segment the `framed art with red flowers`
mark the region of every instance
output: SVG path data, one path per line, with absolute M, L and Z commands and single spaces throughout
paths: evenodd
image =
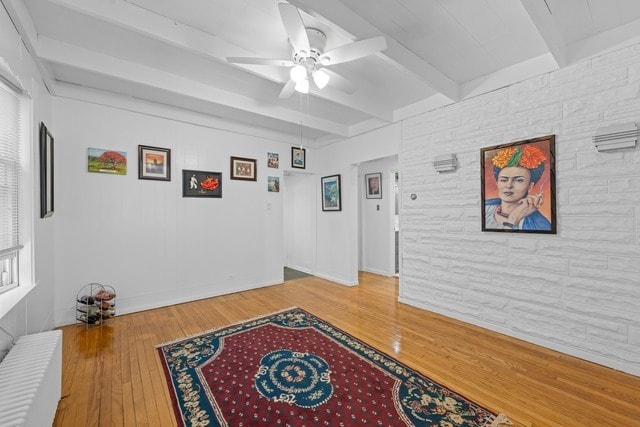
M 555 198 L 555 134 L 542 137 L 483 148 L 481 150 L 481 205 L 482 231 L 556 234 L 557 228 Z
M 222 196 L 221 190 L 222 186 L 222 172 L 213 172 L 190 170 L 183 170 L 183 197 L 200 197 L 221 198 Z

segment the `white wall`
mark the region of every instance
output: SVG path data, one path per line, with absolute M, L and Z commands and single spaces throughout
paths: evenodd
M 398 155 L 361 163 L 358 168 L 359 180 L 360 235 L 359 260 L 360 270 L 392 277 L 395 273 L 395 233 L 394 229 L 395 201 L 394 181 L 390 180 L 390 175 L 399 169 Z M 382 173 L 381 187 L 382 199 L 366 199 L 366 181 L 365 176 L 371 173 Z
M 267 176 L 282 176 L 283 166 L 289 164 L 290 146 L 283 143 L 84 102 L 54 98 L 54 109 L 57 126 L 56 144 L 56 210 L 55 245 L 56 261 L 55 276 L 56 284 L 55 307 L 57 324 L 73 323 L 76 292 L 85 284 L 97 282 L 114 286 L 117 291 L 118 312 L 123 313 L 279 283 L 283 281 L 283 214 L 281 193 L 268 193 Z M 171 182 L 139 180 L 137 174 L 137 149 L 139 144 L 172 149 L 172 178 Z M 222 198 L 182 198 L 182 168 L 223 173 Z M 121 176 L 87 172 L 87 147 L 126 151 L 128 156 L 128 174 Z M 230 180 L 230 155 L 257 159 L 257 182 Z M 280 169 L 267 168 L 267 152 L 280 153 Z
M 475 324 L 634 374 L 640 375 L 640 148 L 599 153 L 593 148 L 592 137 L 598 128 L 605 125 L 640 121 L 640 45 L 636 45 L 410 119 L 404 121 L 401 159 L 403 267 L 401 273 L 401 301 Z M 481 233 L 480 183 L 480 148 L 549 134 L 556 134 L 558 235 Z M 435 155 L 457 153 L 460 167 L 456 173 L 439 175 L 429 166 Z M 417 193 L 417 201 L 409 200 L 410 193 Z
M 342 212 L 323 212 L 320 205 L 317 209 L 317 248 L 316 275 L 347 285 L 354 285 L 358 283 L 358 256 L 359 252 L 358 233 L 360 197 L 364 197 L 359 188 L 365 180 L 358 175 L 358 163 L 395 155 L 399 152 L 401 136 L 401 123 L 396 123 L 383 128 L 318 149 L 314 151 L 318 187 L 322 176 L 340 174 L 342 187 Z
M 315 273 L 316 243 L 316 234 L 315 229 L 318 204 L 318 185 L 316 176 L 310 173 L 296 172 L 287 172 L 284 177 L 283 187 L 284 195 L 284 222 L 285 244 L 285 266 L 311 274 Z
M 31 252 L 30 283 L 23 283 L 20 288 L 9 291 L 0 296 L 0 304 L 2 308 L 0 316 L 0 325 L 16 337 L 29 333 L 33 333 L 51 329 L 53 325 L 53 308 L 50 303 L 54 296 L 53 279 L 54 254 L 53 249 L 53 227 L 56 217 L 39 219 L 39 157 L 38 132 L 40 122 L 44 121 L 55 137 L 57 129 L 51 119 L 51 100 L 34 63 L 31 58 L 4 7 L 0 7 L 0 65 L 3 69 L 3 73 L 8 73 L 16 77 L 18 82 L 27 92 L 31 101 L 31 113 L 27 118 L 27 136 L 31 142 L 29 165 L 31 181 L 23 189 L 33 213 L 25 225 L 28 233 L 33 239 L 33 246 L 27 242 L 25 250 Z M 10 346 L 10 338 L 0 331 L 0 353 Z M 25 296 L 23 290 L 34 286 Z M 22 257 L 23 264 L 30 260 L 26 257 Z M 13 308 L 9 310 L 9 300 L 18 299 L 10 303 Z M 12 297 L 19 294 L 19 298 Z

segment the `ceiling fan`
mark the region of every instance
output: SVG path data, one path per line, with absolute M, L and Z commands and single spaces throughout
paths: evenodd
M 327 52 L 323 51 L 326 45 L 326 35 L 320 30 L 313 28 L 306 28 L 298 10 L 294 5 L 287 3 L 278 3 L 281 18 L 293 50 L 291 59 L 276 59 L 241 57 L 226 57 L 227 61 L 232 63 L 286 67 L 291 67 L 290 78 L 281 91 L 279 97 L 286 98 L 292 95 L 296 90 L 302 93 L 308 93 L 311 80 L 321 90 L 331 81 L 334 87 L 346 93 L 352 94 L 356 89 L 350 81 L 326 67 L 358 59 L 384 50 L 387 46 L 385 37 L 381 36 L 362 40 L 338 47 Z

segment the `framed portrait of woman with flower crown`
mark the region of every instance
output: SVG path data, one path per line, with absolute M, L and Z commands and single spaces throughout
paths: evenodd
M 481 177 L 482 231 L 556 234 L 555 179 L 555 134 L 533 139 L 519 141 L 481 149 Z

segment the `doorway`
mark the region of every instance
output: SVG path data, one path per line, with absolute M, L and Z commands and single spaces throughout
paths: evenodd
M 399 276 L 399 231 L 400 224 L 399 211 L 399 173 L 396 169 L 390 176 L 394 183 L 394 196 L 395 200 L 394 207 L 394 233 L 395 237 L 394 239 L 395 243 L 394 247 L 395 251 L 395 276 Z
M 396 216 L 398 211 L 396 189 L 396 172 L 398 168 L 398 156 L 395 155 L 360 163 L 358 167 L 359 223 L 359 270 L 390 277 L 396 275 L 399 270 L 396 258 L 398 257 Z M 367 176 L 378 175 L 381 176 L 381 194 L 376 197 L 369 197 L 365 187 Z
M 294 171 L 286 171 L 283 178 L 284 228 L 284 255 L 283 266 L 304 273 L 315 274 L 316 246 L 316 193 L 315 176 L 309 173 Z
M 310 277 L 311 275 L 307 273 L 284 266 L 284 281 L 294 280 L 306 277 Z

